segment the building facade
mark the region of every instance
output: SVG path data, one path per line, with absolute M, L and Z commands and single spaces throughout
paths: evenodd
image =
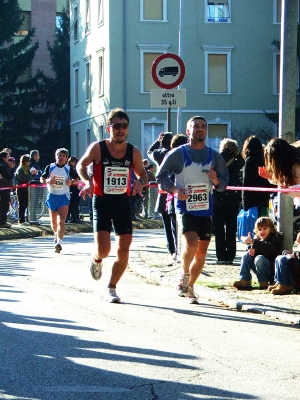
M 70 0 L 71 36 L 71 131 L 72 153 L 80 157 L 91 142 L 101 140 L 106 137 L 106 115 L 112 108 L 123 107 L 130 116 L 129 141 L 140 148 L 144 157 L 151 143 L 170 125 L 172 133 L 184 133 L 187 120 L 194 115 L 202 115 L 208 120 L 208 144 L 217 149 L 222 137 L 231 137 L 233 132 L 238 132 L 248 127 L 271 130 L 276 136 L 276 126 L 266 118 L 265 112 L 278 112 L 279 66 L 280 16 L 281 0 L 251 0 L 251 4 L 242 0 L 225 0 L 219 1 L 201 0 Z M 180 54 L 185 66 L 185 76 L 179 88 L 186 90 L 186 106 L 179 109 L 151 108 L 151 90 L 159 88 L 152 77 L 152 64 L 157 57 L 165 53 Z
M 36 30 L 33 41 L 39 41 L 39 47 L 36 53 L 31 69 L 28 73 L 34 75 L 39 68 L 48 76 L 52 76 L 52 72 L 51 67 L 49 53 L 47 49 L 47 40 L 51 46 L 53 45 L 57 21 L 64 7 L 67 10 L 68 0 L 19 0 L 19 5 L 22 11 L 22 14 L 24 18 L 23 24 L 19 32 L 16 33 L 14 40 L 17 41 L 28 33 L 30 29 L 35 28 Z

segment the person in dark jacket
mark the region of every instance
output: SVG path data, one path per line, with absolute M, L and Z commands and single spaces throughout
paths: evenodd
M 243 147 L 242 154 L 245 161 L 245 164 L 242 170 L 242 187 L 272 187 L 268 180 L 263 178 L 259 174 L 259 167 L 264 167 L 264 157 L 262 144 L 259 138 L 253 135 L 246 139 Z M 270 197 L 270 192 L 260 191 L 262 192 L 246 190 L 242 192 L 242 208 L 246 211 L 253 207 L 258 207 L 258 217 L 263 216 L 268 216 L 268 209 Z
M 176 260 L 177 254 L 176 231 L 172 230 L 171 217 L 167 210 L 167 193 L 159 193 L 157 199 L 155 208 L 154 212 L 158 212 L 161 214 L 164 226 L 166 241 L 167 249 L 171 256 Z M 155 162 L 157 166 L 160 166 L 166 154 L 170 151 L 171 147 L 171 141 L 173 136 L 171 132 L 161 132 L 158 138 L 150 147 L 147 152 L 148 157 Z
M 21 185 L 27 183 L 34 179 L 35 171 L 30 172 L 30 156 L 27 154 L 21 156 L 20 160 L 20 164 L 16 170 L 15 177 L 16 185 Z M 16 191 L 18 200 L 18 216 L 19 214 L 18 223 L 21 225 L 30 225 L 25 219 L 25 212 L 28 206 L 28 185 L 23 187 L 18 187 Z
M 214 191 L 214 214 L 213 219 L 215 238 L 216 248 L 217 264 L 233 264 L 236 254 L 236 245 L 237 217 L 240 209 L 241 197 L 241 191 L 226 190 L 223 192 Z M 229 186 L 241 186 L 240 172 L 244 165 L 244 160 L 239 155 L 239 151 L 237 141 L 225 137 L 220 143 L 219 150 L 225 161 L 229 174 Z
M 68 222 L 75 223 L 81 223 L 80 216 L 79 205 L 80 207 L 80 190 L 78 186 L 78 182 L 70 186 L 70 202 L 69 209 L 66 221 Z M 76 170 L 76 165 L 78 161 L 77 157 L 73 156 L 71 156 L 68 160 L 68 164 L 73 171 L 77 176 L 78 181 L 79 181 L 79 176 Z
M 11 192 L 10 186 L 12 186 L 12 182 L 14 175 L 10 168 L 8 164 L 9 154 L 8 152 L 2 151 L 0 154 L 0 228 L 10 228 L 11 225 L 7 222 L 7 214 L 9 209 L 10 197 L 10 190 Z
M 35 183 L 40 183 L 40 179 L 42 174 L 42 170 L 39 163 L 40 157 L 39 151 L 37 150 L 31 150 L 30 153 L 30 166 L 29 166 L 31 174 L 33 172 L 34 177 L 33 180 L 37 182 Z
M 251 288 L 251 269 L 257 276 L 260 289 L 267 289 L 269 285 L 274 283 L 275 261 L 276 257 L 282 253 L 283 237 L 282 233 L 278 232 L 272 220 L 267 217 L 261 217 L 256 220 L 255 227 L 255 236 L 253 240 L 249 232 L 247 237 L 243 235 L 241 238 L 243 243 L 248 244 L 248 249 L 242 259 L 240 273 L 240 280 L 234 282 L 233 286 L 239 289 Z

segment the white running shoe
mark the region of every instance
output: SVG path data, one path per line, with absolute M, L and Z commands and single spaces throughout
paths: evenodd
M 199 296 L 194 292 L 194 288 L 192 286 L 188 286 L 187 291 L 186 299 L 189 304 L 198 304 L 198 298 Z
M 90 266 L 90 271 L 93 279 L 95 280 L 99 280 L 101 278 L 102 274 L 102 265 L 103 267 L 102 261 L 100 262 L 96 262 L 94 258 Z
M 184 297 L 187 295 L 187 291 L 190 275 L 189 273 L 185 273 L 179 272 L 178 277 L 178 281 L 176 285 L 176 292 L 178 296 Z
M 117 295 L 116 290 L 117 289 L 111 288 L 107 288 L 107 291 L 104 296 L 105 300 L 110 303 L 117 303 L 121 302 L 121 300 L 119 296 Z

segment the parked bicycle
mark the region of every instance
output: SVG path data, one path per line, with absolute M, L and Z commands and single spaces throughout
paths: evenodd
M 11 222 L 17 222 L 18 220 L 19 215 L 18 214 L 18 201 L 17 196 L 15 193 L 11 192 L 10 197 L 9 209 L 7 215 L 7 219 Z

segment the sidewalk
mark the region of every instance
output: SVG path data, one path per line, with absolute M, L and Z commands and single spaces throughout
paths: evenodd
M 240 263 L 242 255 L 247 246 L 237 241 L 237 255 L 233 265 L 224 265 L 216 264 L 215 245 L 214 236 L 210 243 L 204 268 L 195 286 L 195 290 L 198 296 L 232 309 L 262 314 L 268 317 L 285 323 L 300 324 L 300 294 L 294 294 L 279 296 L 272 295 L 268 290 L 259 290 L 257 280 L 253 278 L 253 289 L 248 291 L 242 291 L 235 289 L 232 285 L 234 281 L 239 279 Z M 175 286 L 177 274 L 180 268 L 180 263 L 174 262 L 166 250 L 165 241 L 163 230 L 157 230 L 154 236 L 143 243 L 145 243 L 137 252 L 131 252 L 130 267 L 135 270 L 138 274 L 146 278 L 148 281 L 170 286 Z
M 295 294 L 276 296 L 265 290 L 260 290 L 255 285 L 255 278 L 253 282 L 254 290 L 246 291 L 239 291 L 232 287 L 232 283 L 239 278 L 240 263 L 241 257 L 245 250 L 246 246 L 238 241 L 237 246 L 237 256 L 233 265 L 222 265 L 216 264 L 214 238 L 212 238 L 208 251 L 204 269 L 197 282 L 195 290 L 200 297 L 231 309 L 262 314 L 269 318 L 285 323 L 300 324 L 300 294 Z M 137 250 L 130 250 L 130 256 L 129 267 L 139 275 L 156 284 L 174 286 L 181 263 L 174 262 L 166 250 L 164 233 L 163 229 L 138 229 L 134 232 L 138 233 L 144 237 L 142 246 Z M 0 240 L 13 240 L 46 235 L 52 235 L 49 218 L 42 218 L 39 226 L 20 226 L 13 224 L 11 228 L 0 229 Z M 92 225 L 86 217 L 82 224 L 66 224 L 66 235 L 74 233 L 87 232 L 92 232 Z M 141 227 L 141 223 L 133 225 Z

